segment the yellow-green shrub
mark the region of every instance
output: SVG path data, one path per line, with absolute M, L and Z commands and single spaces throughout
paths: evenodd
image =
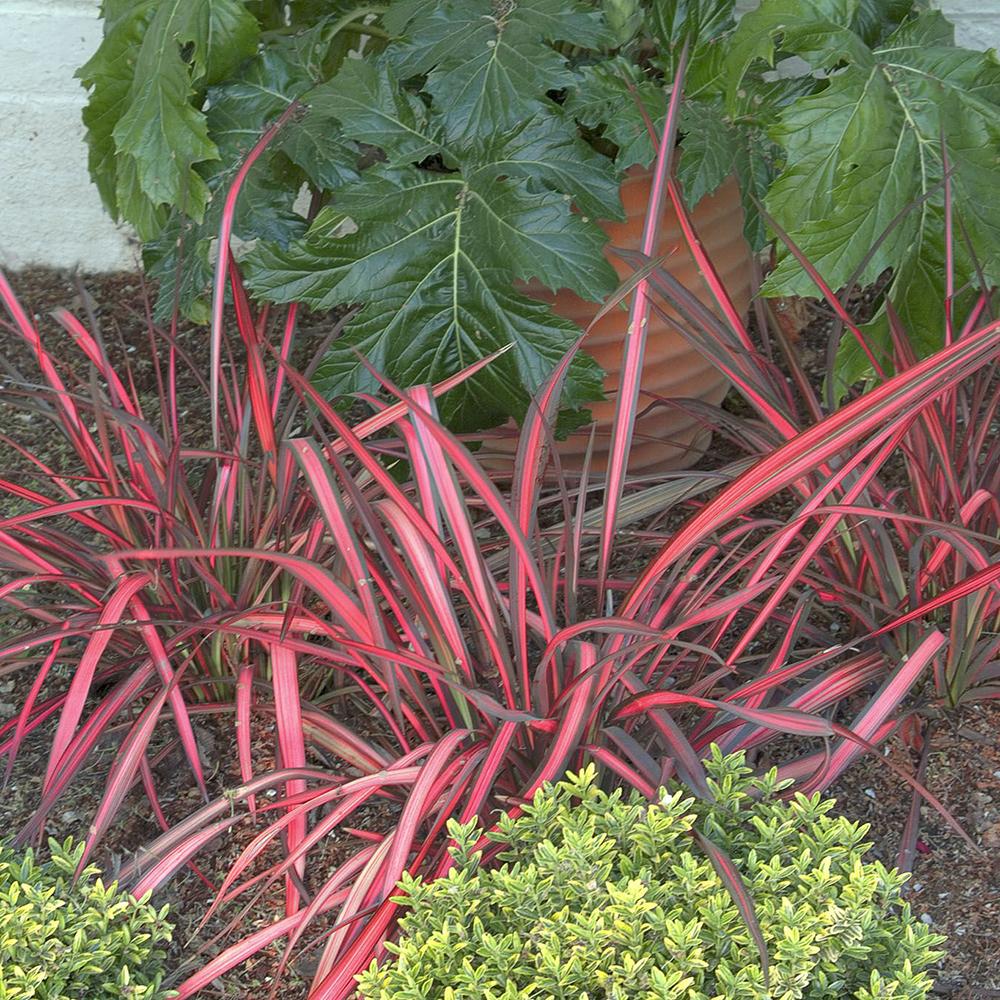
M 115 884 L 104 885 L 95 866 L 87 866 L 75 884 L 73 877 L 84 846 L 50 840 L 51 858 L 42 864 L 31 849 L 22 853 L 0 843 L 0 1000 L 113 1000 L 162 1000 L 172 994 L 162 989 L 164 950 L 160 946 L 170 941 L 171 929 L 166 919 L 167 907 L 158 911 L 145 901 L 138 901 Z
M 494 838 L 508 845 L 499 867 L 485 868 L 472 848 L 479 836 L 474 824 L 451 826 L 457 864 L 447 877 L 427 883 L 409 878 L 400 884 L 410 911 L 403 919 L 395 959 L 360 976 L 360 993 L 369 1000 L 510 1000 L 528 998 L 707 1000 L 924 999 L 931 985 L 924 970 L 941 954 L 933 949 L 944 940 L 913 919 L 899 894 L 906 877 L 877 863 L 863 863 L 867 827 L 830 815 L 834 801 L 799 795 L 788 803 L 779 799 L 776 773 L 754 779 L 741 754 L 723 758 L 717 751 L 708 765 L 716 803 L 697 802 L 678 790 L 663 791 L 658 802 L 597 789 L 594 768 L 538 793 L 519 818 L 502 820 Z M 770 958 L 770 989 L 766 989 L 758 950 L 732 896 L 690 833 L 694 828 L 716 843 L 735 864 L 752 899 Z

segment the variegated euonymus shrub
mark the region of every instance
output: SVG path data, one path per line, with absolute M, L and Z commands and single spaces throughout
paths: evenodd
M 0 844 L 0 999 L 7 1000 L 159 1000 L 174 995 L 162 988 L 164 945 L 171 940 L 171 930 L 164 907 L 159 911 L 122 890 L 114 883 L 106 885 L 97 876 L 97 867 L 87 866 L 74 884 L 74 877 L 84 846 L 50 840 L 51 858 L 41 863 L 32 850 L 20 852 Z
M 539 791 L 517 819 L 505 818 L 491 838 L 507 845 L 496 868 L 482 865 L 475 825 L 452 825 L 456 864 L 447 877 L 428 882 L 407 878 L 400 884 L 408 907 L 394 959 L 361 975 L 359 992 L 367 1000 L 442 997 L 489 1000 L 560 997 L 683 1000 L 924 999 L 931 985 L 925 969 L 942 954 L 934 949 L 944 940 L 912 917 L 899 892 L 907 877 L 878 863 L 864 863 L 866 827 L 832 815 L 833 801 L 799 795 L 787 803 L 776 796 L 783 786 L 774 772 L 753 778 L 742 753 L 724 757 L 716 750 L 708 766 L 715 803 L 698 802 L 679 790 L 662 790 L 658 801 L 598 789 L 594 767 Z M 768 986 L 757 943 L 735 900 L 743 889 L 728 887 L 699 846 L 698 833 L 718 845 L 733 863 L 752 902 L 769 959 Z

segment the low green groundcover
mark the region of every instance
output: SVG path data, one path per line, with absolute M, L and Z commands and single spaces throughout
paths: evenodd
M 97 867 L 87 866 L 74 885 L 74 877 L 84 846 L 50 840 L 51 858 L 42 864 L 31 849 L 22 853 L 0 843 L 0 1000 L 163 1000 L 172 994 L 162 988 L 164 952 L 161 946 L 170 940 L 172 930 L 166 919 L 167 907 L 157 910 L 111 884 L 106 886 L 97 876 Z
M 475 824 L 451 827 L 456 865 L 447 877 L 427 883 L 407 877 L 400 885 L 408 907 L 394 960 L 372 967 L 360 977 L 360 993 L 368 1000 L 512 1000 L 516 998 L 711 1000 L 798 1000 L 802 998 L 924 1000 L 932 984 L 925 971 L 942 953 L 935 949 L 945 940 L 914 919 L 899 893 L 907 877 L 863 858 L 868 827 L 831 815 L 834 801 L 800 795 L 786 802 L 775 795 L 784 787 L 774 772 L 754 779 L 741 754 L 724 757 L 716 749 L 707 765 L 716 802 L 697 802 L 678 789 L 664 790 L 653 804 L 640 795 L 599 790 L 594 767 L 540 791 L 517 819 L 505 818 L 491 838 L 509 845 L 496 868 L 481 867 Z M 769 959 L 769 985 L 765 984 L 760 951 L 733 896 L 701 844 L 711 840 L 734 864 L 753 903 Z

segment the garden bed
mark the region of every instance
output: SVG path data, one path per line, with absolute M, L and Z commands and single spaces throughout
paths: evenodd
M 993 940 L 1000 917 L 1000 773 L 1000 707 L 995 702 L 969 708 L 937 723 L 926 781 L 985 852 L 976 856 L 926 807 L 910 894 L 916 914 L 950 938 L 949 955 L 938 976 L 938 991 L 945 996 L 978 1000 L 1000 995 L 1000 955 Z M 139 389 L 157 395 L 145 318 L 146 304 L 142 284 L 134 274 L 91 277 L 79 285 L 67 273 L 36 269 L 14 277 L 14 287 L 42 327 L 43 336 L 65 336 L 46 313 L 62 305 L 100 325 L 110 352 L 128 360 Z M 876 856 L 893 865 L 911 800 L 909 789 L 878 761 L 868 759 L 855 766 L 832 790 L 846 816 L 871 823 Z M 212 895 L 196 873 L 185 870 L 157 899 L 170 904 L 177 924 L 176 953 L 194 939 L 216 950 L 226 939 L 210 940 L 226 930 L 218 918 L 200 932 L 196 926 Z M 100 795 L 114 745 L 106 743 L 97 750 L 88 768 L 52 813 L 48 832 L 56 837 L 82 836 Z M 48 749 L 44 731 L 26 742 L 9 785 L 0 799 L 0 829 L 15 831 L 33 808 Z M 133 792 L 128 821 L 114 826 L 101 847 L 98 861 L 111 871 L 159 830 L 152 811 L 141 792 Z M 229 725 L 208 715 L 198 717 L 196 732 L 208 759 L 222 762 L 217 773 L 208 776 L 211 794 L 219 795 L 241 783 Z M 165 756 L 156 772 L 158 794 L 168 820 L 175 823 L 200 805 L 179 754 Z M 225 984 L 205 991 L 205 996 L 256 997 L 272 977 L 280 949 L 271 948 L 226 977 Z M 200 858 L 207 880 L 216 882 L 258 830 L 249 819 Z M 16 413 L 16 439 L 58 468 L 63 438 L 42 419 L 27 419 Z M 821 373 L 827 321 L 820 317 L 800 333 L 799 349 L 818 360 L 811 370 Z M 263 767 L 273 760 L 273 724 L 261 719 L 254 730 L 255 759 Z M 180 328 L 177 342 L 195 358 L 207 358 L 207 335 L 202 328 Z M 293 967 L 283 992 L 288 997 L 303 995 L 311 971 L 307 951 Z M 0 444 L 0 460 L 9 479 L 34 475 L 29 463 L 15 451 Z M 13 678 L 0 674 L 0 722 L 14 714 Z M 181 410 L 203 399 L 204 387 L 193 380 L 179 385 Z M 331 838 L 317 861 L 335 864 L 352 837 Z M 392 823 L 392 809 L 377 807 L 364 817 L 375 831 Z M 895 762 L 912 770 L 915 763 L 910 751 L 897 741 L 888 748 Z M 327 324 L 315 318 L 302 337 L 304 346 L 325 336 Z M 6 357 L 15 368 L 27 358 L 14 349 Z M 275 911 L 281 907 L 280 885 L 273 886 Z M 240 937 L 255 928 L 243 922 Z M 0 421 L 10 414 L 0 402 Z M 711 459 L 718 462 L 725 453 L 717 450 Z

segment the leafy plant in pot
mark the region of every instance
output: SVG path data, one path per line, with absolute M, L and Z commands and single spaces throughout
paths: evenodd
M 957 49 L 946 20 L 906 0 L 822 0 L 807 7 L 770 0 L 737 22 L 733 0 L 674 2 L 542 0 L 433 0 L 378 6 L 202 0 L 183 6 L 150 0 L 139 4 L 104 3 L 105 41 L 80 75 L 93 90 L 87 112 L 92 172 L 110 208 L 138 226 L 150 272 L 162 281 L 162 316 L 178 301 L 188 313 L 208 318 L 203 300 L 226 184 L 238 167 L 248 137 L 297 100 L 303 112 L 254 168 L 233 234 L 252 243 L 245 264 L 251 288 L 264 301 L 302 302 L 314 309 L 362 306 L 317 373 L 319 386 L 332 397 L 379 390 L 357 351 L 403 386 L 439 379 L 503 346 L 512 348 L 445 403 L 444 420 L 466 432 L 524 417 L 528 401 L 579 333 L 580 303 L 602 302 L 619 283 L 605 254 L 608 235 L 594 219 L 621 220 L 618 182 L 625 171 L 650 165 L 684 42 L 690 51 L 677 180 L 690 207 L 712 194 L 730 199 L 733 172 L 743 194 L 746 233 L 754 250 L 770 239 L 756 207 L 760 199 L 835 288 L 863 262 L 865 280 L 893 268 L 893 293 L 921 354 L 939 342 L 937 266 L 944 248 L 943 173 L 952 170 L 952 214 L 966 238 L 954 258 L 958 286 L 996 279 L 996 219 L 984 192 L 1000 179 L 986 151 L 1000 119 L 1000 70 L 993 56 Z M 560 430 L 586 422 L 584 407 L 601 396 L 602 380 L 594 361 L 581 354 L 569 373 Z M 765 292 L 807 295 L 815 286 L 793 258 L 782 254 Z M 907 221 L 868 256 L 875 235 L 899 212 Z M 841 357 L 841 382 L 865 371 L 848 346 Z M 553 310 L 537 299 L 543 288 L 578 296 Z M 292 209 L 303 183 L 313 194 L 308 221 Z M 791 54 L 805 60 L 808 72 L 771 74 Z M 896 135 L 899 156 L 887 159 L 875 136 Z M 680 260 L 666 219 L 659 249 Z M 883 315 L 870 333 L 875 346 L 889 342 Z M 739 307 L 745 293 L 733 273 L 727 281 Z M 705 239 L 713 230 L 695 211 L 694 226 Z M 602 322 L 624 329 L 620 313 L 609 313 Z M 740 224 L 737 206 L 721 214 Z M 609 368 L 615 350 L 599 355 Z
M 394 37 L 374 62 L 350 61 L 312 103 L 327 107 L 349 137 L 378 148 L 378 160 L 323 208 L 306 237 L 284 249 L 262 246 L 247 260 L 249 285 L 267 299 L 304 301 L 315 308 L 348 305 L 366 288 L 367 304 L 317 372 L 321 384 L 331 395 L 379 389 L 357 352 L 403 383 L 453 370 L 488 351 L 514 347 L 444 404 L 444 419 L 459 430 L 472 431 L 524 416 L 528 399 L 630 270 L 612 257 L 608 244 L 640 250 L 650 190 L 653 143 L 647 136 L 610 135 L 596 109 L 572 111 L 578 66 L 642 58 L 643 10 L 632 4 L 628 23 L 613 23 L 589 4 L 440 4 L 395 6 L 381 21 Z M 601 397 L 595 360 L 609 372 L 603 387 L 615 389 L 627 319 L 621 310 L 603 314 L 569 373 L 560 431 L 588 421 L 581 407 Z M 726 381 L 664 321 L 656 317 L 648 388 L 662 394 L 697 395 L 720 401 Z M 698 213 L 727 263 L 726 276 L 745 310 L 750 294 L 749 249 L 741 233 L 738 189 L 730 183 Z M 647 440 L 632 467 L 670 466 L 686 456 L 703 429 L 684 415 L 660 409 L 636 429 Z M 664 218 L 659 249 L 686 283 L 698 285 L 697 270 L 676 223 Z M 595 465 L 605 457 L 615 402 L 603 400 L 593 410 L 601 432 Z M 585 431 L 560 448 L 564 467 L 582 464 L 589 436 Z M 504 454 L 507 469 L 516 444 L 509 438 L 489 445 Z M 632 125 L 644 133 L 652 124 L 640 115 Z
M 246 261 L 250 287 L 267 301 L 302 301 L 316 310 L 361 303 L 363 307 L 317 372 L 318 384 L 332 396 L 378 389 L 356 352 L 405 385 L 450 372 L 511 343 L 512 349 L 450 400 L 443 415 L 452 427 L 472 431 L 524 416 L 528 401 L 627 271 L 604 252 L 607 241 L 639 250 L 653 148 L 641 116 L 609 131 L 597 107 L 570 109 L 581 66 L 648 63 L 644 11 L 638 3 L 599 10 L 588 4 L 396 4 L 373 25 L 347 12 L 310 17 L 308 5 L 291 5 L 288 25 L 257 25 L 258 53 L 250 54 L 252 7 L 224 1 L 235 52 L 246 57 L 237 70 L 217 50 L 224 31 L 205 37 L 154 2 L 114 18 L 106 5 L 106 43 L 80 74 L 94 89 L 88 113 L 92 169 L 110 208 L 137 221 L 149 270 L 162 284 L 159 309 L 164 318 L 175 301 L 194 318 L 208 318 L 203 300 L 225 181 L 234 174 L 244 137 L 299 98 L 305 111 L 257 166 L 234 225 L 234 235 L 258 243 Z M 171 37 L 192 46 L 184 98 L 175 109 L 209 142 L 189 157 L 189 177 L 172 187 L 152 184 L 153 161 L 124 134 L 133 119 L 149 115 L 134 93 L 159 81 L 135 73 L 125 102 L 111 106 L 114 58 L 145 25 L 147 46 L 171 54 L 173 72 L 183 69 L 183 53 L 171 52 Z M 654 392 L 721 398 L 726 382 L 661 320 L 655 320 L 665 356 L 649 368 Z M 586 421 L 585 405 L 602 397 L 601 372 L 583 353 L 570 369 L 560 430 Z M 625 315 L 616 311 L 605 316 L 587 346 L 611 372 L 618 366 Z M 741 267 L 743 306 L 750 296 L 746 246 L 738 230 L 727 226 L 716 242 L 734 288 Z M 671 412 L 659 410 L 656 439 L 680 438 L 680 451 L 654 442 L 649 458 L 662 462 L 685 450 L 697 428 L 670 426 Z M 686 265 L 685 281 L 695 281 L 695 267 L 674 225 L 664 221 L 661 249 Z M 739 217 L 735 186 L 728 184 L 697 220 Z M 316 216 L 309 228 L 291 212 L 293 193 L 304 180 L 313 189 Z M 361 60 L 343 58 L 361 23 L 372 32 Z M 476 77 L 464 103 L 455 99 L 469 73 Z M 625 212 L 618 187 L 623 172 L 635 168 L 625 187 Z M 609 425 L 612 403 L 604 402 L 596 416 Z M 202 191 L 201 202 L 182 196 L 183 185 Z M 653 102 L 665 107 L 667 96 L 658 83 Z M 481 55 L 496 53 L 496 65 L 483 65 Z

